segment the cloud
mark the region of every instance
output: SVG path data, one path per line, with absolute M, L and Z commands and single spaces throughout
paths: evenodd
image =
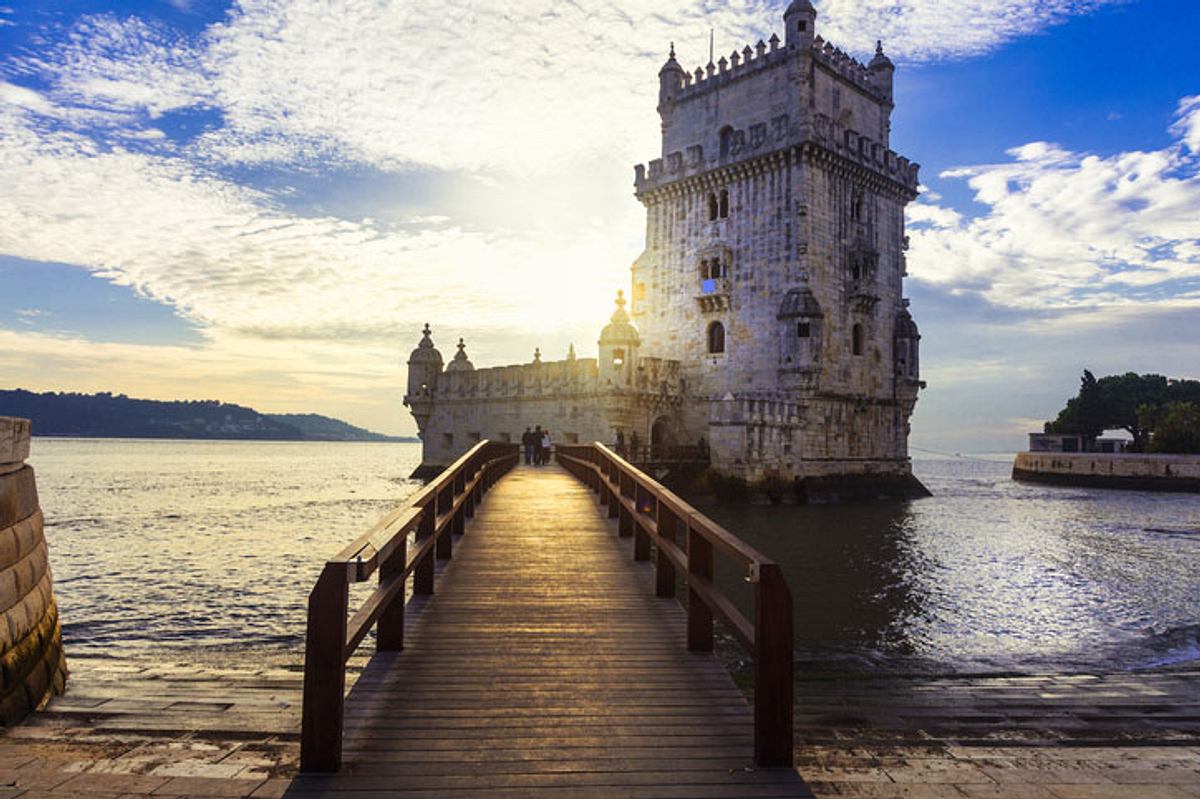
M 1075 15 L 1090 13 L 1103 6 L 1119 4 L 1125 0 L 934 0 L 816 0 L 819 32 L 826 38 L 859 53 L 871 52 L 877 39 L 883 39 L 889 52 L 906 61 L 923 61 L 981 55 L 1016 39 L 1040 32 Z
M 966 180 L 987 211 L 969 219 L 953 209 L 923 200 L 910 207 L 911 271 L 916 279 L 961 293 L 976 294 L 997 305 L 1018 308 L 1082 309 L 1100 306 L 1157 304 L 1200 307 L 1200 173 L 1200 98 L 1190 97 L 1181 102 L 1171 131 L 1177 140 L 1163 150 L 1122 152 L 1107 156 L 1069 151 L 1048 142 L 1034 142 L 1009 150 L 1010 162 L 950 169 L 941 177 Z
M 506 328 L 579 333 L 578 320 L 591 319 L 597 328 L 609 311 L 612 292 L 622 282 L 628 255 L 603 224 L 571 230 L 469 231 L 437 219 L 428 227 L 290 214 L 262 192 L 196 169 L 184 159 L 98 146 L 90 137 L 67 129 L 48 134 L 25 107 L 40 100 L 19 105 L 0 103 L 0 164 L 5 202 L 0 205 L 0 252 L 30 260 L 76 264 L 173 307 L 204 327 L 211 340 L 226 335 L 256 342 L 368 341 L 407 353 L 421 322 L 429 319 L 470 332 Z

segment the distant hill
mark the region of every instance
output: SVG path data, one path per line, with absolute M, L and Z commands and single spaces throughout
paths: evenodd
M 134 399 L 121 394 L 36 393 L 18 389 L 0 391 L 0 415 L 30 418 L 34 435 L 47 436 L 210 439 L 321 441 L 409 441 L 414 439 L 389 437 L 350 425 L 342 421 L 314 414 L 264 414 L 247 407 L 216 401 L 161 401 Z

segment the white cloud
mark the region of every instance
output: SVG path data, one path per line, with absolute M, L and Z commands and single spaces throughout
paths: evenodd
M 1200 97 L 1183 100 L 1172 131 L 1178 142 L 1162 150 L 1123 152 L 1108 156 L 1071 152 L 1046 142 L 1035 142 L 1009 150 L 1012 162 L 952 169 L 942 177 L 966 179 L 987 212 L 968 219 L 952 209 L 923 201 L 910 206 L 911 270 L 915 278 L 954 290 L 977 293 L 996 305 L 1023 308 L 1071 308 L 1121 304 L 1195 305 L 1200 273 L 1200 151 Z
M 942 0 L 816 0 L 819 32 L 826 38 L 860 53 L 873 51 L 876 39 L 883 39 L 888 51 L 904 60 L 915 61 L 959 57 L 982 54 L 1013 40 L 1039 32 L 1072 16 L 1091 12 L 1103 6 L 1117 4 L 1126 0 Z

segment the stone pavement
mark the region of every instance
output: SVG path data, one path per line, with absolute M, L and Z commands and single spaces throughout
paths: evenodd
M 797 766 L 817 797 L 906 797 L 913 799 L 1000 797 L 1007 799 L 1200 799 L 1200 671 L 1171 671 L 1138 674 L 959 678 L 801 679 L 798 684 Z M 116 799 L 120 797 L 284 797 L 297 765 L 300 677 L 297 667 L 142 666 L 118 661 L 75 657 L 69 692 L 21 727 L 0 732 L 0 799 Z M 355 660 L 349 677 L 353 680 L 364 661 Z

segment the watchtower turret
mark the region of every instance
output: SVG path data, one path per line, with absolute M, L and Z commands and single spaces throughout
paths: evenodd
M 660 89 L 658 109 L 661 115 L 665 112 L 666 108 L 678 95 L 685 83 L 685 71 L 676 59 L 673 41 L 670 47 L 669 57 L 659 72 Z
M 626 301 L 622 291 L 618 291 L 615 303 L 617 307 L 611 316 L 610 323 L 602 329 L 598 343 L 599 347 L 599 368 L 601 381 L 609 380 L 615 385 L 628 385 L 632 383 L 640 340 L 640 336 L 625 310 Z
M 811 47 L 815 34 L 815 26 L 817 11 L 809 0 L 794 0 L 784 13 L 785 31 L 785 45 L 791 49 L 806 49 Z
M 871 82 L 890 102 L 893 98 L 893 90 L 895 67 L 893 62 L 885 55 L 881 40 L 877 44 L 876 54 L 868 65 L 868 72 Z
M 432 342 L 430 325 L 426 324 L 423 330 L 423 336 L 416 349 L 413 350 L 407 363 L 408 367 L 407 392 L 403 400 L 404 405 L 410 408 L 418 427 L 418 434 L 423 438 L 426 424 L 432 412 L 434 403 L 434 395 L 443 366 L 443 358 Z

